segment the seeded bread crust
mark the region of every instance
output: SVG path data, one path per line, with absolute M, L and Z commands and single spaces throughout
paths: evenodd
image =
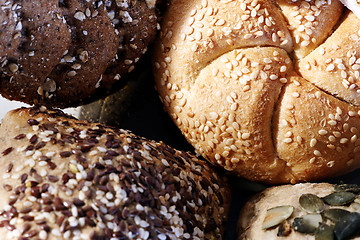
M 1 208 L 0 233 L 3 239 L 92 239 L 119 239 L 137 237 L 145 239 L 222 239 L 223 229 L 229 206 L 230 191 L 223 178 L 212 170 L 207 163 L 187 153 L 175 150 L 166 145 L 138 137 L 129 132 L 73 119 L 56 110 L 47 110 L 43 108 L 20 109 L 9 112 L 3 120 L 0 127 L 0 143 L 2 147 L 0 161 L 0 204 Z
M 231 173 L 248 179 L 272 184 L 309 181 L 315 181 L 347 173 L 360 166 L 359 139 L 360 120 L 359 93 L 359 59 L 358 45 L 360 20 L 346 10 L 338 0 L 328 1 L 299 1 L 287 0 L 267 1 L 263 0 L 251 1 L 246 0 L 234 1 L 197 0 L 193 1 L 173 0 L 164 16 L 161 31 L 155 45 L 153 62 L 156 85 L 162 102 L 165 108 L 188 141 L 194 146 L 197 152 L 213 163 L 223 167 Z
M 155 1 L 136 0 L 85 1 L 68 0 L 30 1 L 20 1 L 14 2 L 1 0 L 0 5 L 2 11 L 0 15 L 0 51 L 0 93 L 8 99 L 22 101 L 29 104 L 42 104 L 60 107 L 74 106 L 92 101 L 112 92 L 124 85 L 125 81 L 123 77 L 133 70 L 138 60 L 147 50 L 149 44 L 155 36 L 158 27 Z
M 269 188 L 265 190 L 248 201 L 244 206 L 239 218 L 238 228 L 239 230 L 239 235 L 238 239 L 241 240 L 273 239 L 302 240 L 314 240 L 314 235 L 306 234 L 302 234 L 293 230 L 292 229 L 291 234 L 285 237 L 277 237 L 278 228 L 269 229 L 265 231 L 262 228 L 262 224 L 266 215 L 266 211 L 271 208 L 279 206 L 288 205 L 293 206 L 295 210 L 289 220 L 291 223 L 295 217 L 299 217 L 307 214 L 301 207 L 299 204 L 299 199 L 302 194 L 310 193 L 319 197 L 323 197 L 333 192 L 334 190 L 334 186 L 327 183 L 300 183 L 302 184 L 280 186 Z M 346 209 L 352 212 L 356 211 L 350 207 L 339 207 L 338 208 Z M 351 239 L 360 239 L 359 237 Z

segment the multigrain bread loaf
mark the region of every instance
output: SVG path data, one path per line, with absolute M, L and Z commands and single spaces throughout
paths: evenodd
M 224 178 L 217 174 L 206 163 L 185 152 L 178 151 L 164 144 L 144 139 L 124 130 L 106 127 L 102 125 L 73 119 L 56 110 L 48 110 L 42 108 L 20 109 L 9 112 L 3 120 L 0 127 L 0 143 L 2 150 L 0 161 L 0 200 L 1 212 L 0 229 L 1 239 L 152 239 L 222 239 L 223 229 L 229 206 L 229 190 Z
M 155 44 L 153 61 L 156 86 L 165 108 L 186 138 L 200 154 L 215 164 L 222 166 L 232 173 L 249 179 L 273 184 L 317 180 L 340 175 L 359 167 L 360 163 L 359 145 L 360 111 L 359 103 L 360 37 L 360 20 L 352 13 L 344 9 L 339 1 L 311 0 L 307 1 L 285 0 L 257 1 L 209 0 L 173 0 L 164 16 L 159 37 Z
M 270 240 L 277 239 L 306 240 L 323 239 L 360 239 L 359 225 L 360 223 L 360 207 L 359 186 L 349 185 L 333 185 L 325 183 L 302 183 L 304 184 L 286 185 L 269 188 L 250 199 L 244 206 L 239 218 L 239 240 L 252 240 L 265 239 Z M 324 234 L 324 229 L 330 233 L 327 237 L 320 238 L 319 221 L 321 224 L 322 234 Z M 303 224 L 308 219 L 316 219 L 311 229 L 312 223 Z M 346 198 L 341 197 L 335 198 L 335 195 L 347 196 L 347 204 L 343 200 Z M 347 224 L 338 222 L 344 222 L 347 217 Z M 305 219 L 305 221 L 299 220 L 300 219 Z M 307 226 L 307 229 L 302 226 Z M 335 229 L 335 236 L 333 232 Z
M 158 27 L 156 9 L 156 0 L 85 1 L 69 0 L 29 1 L 10 1 L 0 0 L 0 93 L 7 98 L 33 104 L 43 104 L 60 107 L 73 106 L 94 100 L 117 89 L 124 85 L 124 76 L 133 70 L 140 57 L 145 53 L 149 44 L 155 36 Z

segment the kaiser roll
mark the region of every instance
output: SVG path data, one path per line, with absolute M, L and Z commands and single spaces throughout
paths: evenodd
M 106 127 L 100 124 L 81 121 L 70 118 L 57 110 L 48 110 L 42 108 L 20 109 L 8 112 L 0 126 L 0 142 L 1 148 L 0 167 L 0 229 L 1 239 L 75 239 L 216 239 L 222 239 L 230 198 L 229 189 L 223 177 L 213 171 L 206 163 L 185 152 L 178 151 L 164 144 L 144 139 L 124 130 Z
M 162 30 L 154 48 L 153 66 L 157 89 L 165 108 L 190 143 L 196 148 L 197 152 L 213 163 L 223 167 L 232 173 L 251 180 L 275 184 L 280 183 L 320 180 L 349 172 L 360 166 L 359 138 L 360 120 L 360 51 L 360 19 L 344 8 L 338 0 L 326 1 L 266 0 L 172 0 L 161 24 Z

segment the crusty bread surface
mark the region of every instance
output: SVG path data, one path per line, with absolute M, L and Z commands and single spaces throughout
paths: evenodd
M 0 27 L 0 94 L 8 99 L 20 101 L 30 104 L 43 104 L 49 106 L 63 107 L 74 106 L 90 102 L 114 91 L 125 85 L 125 76 L 134 69 L 141 56 L 146 52 L 149 44 L 155 37 L 158 27 L 156 0 L 93 1 L 62 0 L 36 1 L 20 1 L 16 2 L 1 0 Z
M 205 161 L 197 159 L 188 153 L 178 151 L 164 144 L 152 141 L 136 136 L 130 132 L 70 118 L 57 110 L 48 110 L 42 108 L 20 109 L 9 112 L 0 124 L 0 144 L 1 148 L 0 165 L 0 233 L 3 240 L 18 239 L 133 239 L 222 239 L 230 198 L 229 189 L 224 178 L 211 169 Z
M 359 82 L 358 59 L 359 55 L 358 46 L 360 20 L 342 6 L 338 0 L 328 1 L 303 1 L 281 0 L 276 1 L 248 0 L 233 1 L 197 0 L 191 1 L 173 0 L 167 10 L 161 24 L 162 28 L 154 49 L 153 63 L 156 86 L 165 108 L 186 138 L 195 148 L 197 152 L 213 163 L 223 167 L 233 174 L 252 180 L 274 184 L 281 183 L 312 181 L 333 177 L 352 171 L 360 166 L 358 131 L 360 129 Z

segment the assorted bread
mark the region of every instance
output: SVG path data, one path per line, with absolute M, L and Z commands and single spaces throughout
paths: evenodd
M 115 95 L 109 95 L 125 85 L 125 80 L 154 38 L 158 29 L 157 0 L 59 1 L 0 1 L 0 94 L 9 99 L 37 105 L 31 108 L 16 109 L 8 113 L 0 125 L 0 233 L 3 239 L 175 239 L 223 239 L 232 194 L 225 178 L 208 163 L 223 167 L 231 174 L 254 181 L 272 184 L 289 183 L 296 184 L 272 187 L 252 197 L 244 206 L 239 219 L 239 240 L 278 239 L 360 239 L 360 187 L 356 185 L 333 185 L 325 183 L 295 183 L 330 178 L 344 174 L 360 167 L 360 19 L 336 0 L 170 0 L 162 17 L 161 30 L 152 50 L 155 85 L 164 107 L 187 140 L 209 163 L 187 152 L 179 151 L 165 144 L 140 137 L 129 131 L 103 125 L 97 121 L 117 124 L 128 106 L 123 106 L 130 94 L 139 93 L 144 75 L 138 78 Z M 78 106 L 104 97 L 108 98 L 84 107 L 81 116 L 96 122 L 80 121 L 51 107 Z M 341 0 L 349 6 L 351 1 Z
M 13 110 L 6 115 L 0 126 L 0 142 L 1 148 L 0 167 L 0 233 L 3 239 L 154 239 L 222 239 L 230 198 L 229 188 L 224 178 L 211 169 L 205 161 L 197 159 L 189 153 L 178 151 L 164 144 L 144 139 L 124 130 L 107 127 L 100 124 L 81 121 L 65 115 L 60 110 L 48 110 L 44 107 Z
M 286 185 L 269 188 L 255 196 L 246 203 L 240 215 L 239 222 L 239 239 L 253 240 L 264 239 L 270 240 L 275 239 L 290 239 L 299 240 L 306 239 L 310 240 L 317 239 L 360 239 L 360 234 L 359 230 L 360 222 L 360 186 L 351 184 L 333 185 L 325 183 L 303 183 L 294 185 Z
M 30 104 L 42 104 L 59 107 L 75 106 L 95 100 L 118 89 L 125 84 L 124 77 L 134 69 L 135 65 L 146 51 L 149 44 L 153 39 L 158 29 L 156 6 L 157 0 L 85 1 L 70 0 L 28 1 L 10 1 L 0 0 L 0 94 L 8 99 L 21 101 Z
M 360 20 L 352 13 L 345 9 L 339 1 L 261 0 L 220 1 L 212 0 L 173 0 L 163 17 L 160 33 L 154 48 L 153 66 L 156 86 L 165 108 L 188 141 L 194 146 L 197 152 L 213 163 L 223 167 L 233 174 L 252 180 L 274 184 L 281 183 L 312 181 L 333 177 L 352 171 L 360 166 L 359 139 L 360 120 L 359 57 Z

